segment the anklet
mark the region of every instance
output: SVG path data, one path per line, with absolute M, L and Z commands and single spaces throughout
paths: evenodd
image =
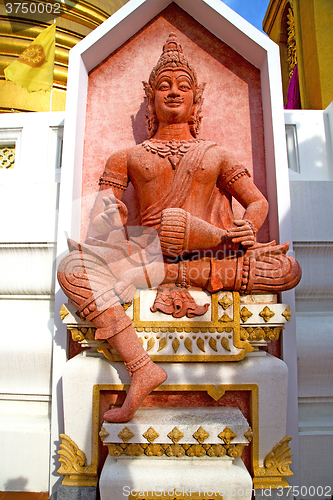
M 127 363 L 125 362 L 126 369 L 128 370 L 130 377 L 131 377 L 133 373 L 145 365 L 150 361 L 150 357 L 148 353 L 145 353 L 144 355 L 134 359 L 134 360 Z

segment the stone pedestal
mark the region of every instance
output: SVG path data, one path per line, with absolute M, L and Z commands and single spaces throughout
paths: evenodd
M 201 458 L 138 458 L 115 458 L 109 456 L 103 469 L 100 480 L 100 492 L 102 500 L 120 500 L 127 497 L 131 500 L 157 500 L 161 498 L 176 498 L 182 500 L 189 498 L 225 500 L 232 500 L 240 496 L 246 500 L 250 500 L 252 492 L 252 482 L 251 477 L 240 458 L 233 459 Z

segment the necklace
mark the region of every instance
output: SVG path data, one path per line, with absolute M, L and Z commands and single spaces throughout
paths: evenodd
M 168 158 L 174 170 L 177 166 L 182 157 L 186 154 L 191 146 L 195 143 L 199 143 L 201 141 L 196 139 L 184 140 L 174 140 L 166 141 L 153 139 L 151 140 L 147 140 L 142 143 L 142 145 L 146 150 L 154 154 L 158 154 L 162 158 Z

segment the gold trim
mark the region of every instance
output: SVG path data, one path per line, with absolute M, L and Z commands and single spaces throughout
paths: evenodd
M 150 333 L 184 333 L 183 338 L 179 337 L 183 343 L 185 348 L 190 354 L 176 354 L 179 350 L 180 345 L 180 341 L 177 337 L 170 339 L 168 335 L 159 339 L 158 352 L 159 353 L 166 347 L 171 340 L 175 354 L 169 355 L 153 353 L 150 354 L 152 360 L 159 362 L 197 362 L 238 361 L 243 360 L 247 353 L 253 351 L 251 344 L 245 339 L 241 339 L 240 332 L 240 296 L 238 292 L 233 292 L 233 320 L 225 312 L 219 320 L 219 293 L 212 294 L 211 299 L 211 321 L 141 321 L 140 316 L 140 296 L 138 295 L 134 298 L 133 305 L 133 326 L 139 335 L 141 332 Z M 218 335 L 214 338 L 209 334 L 215 332 L 220 333 L 225 332 L 229 334 L 233 333 L 233 344 L 236 349 L 240 349 L 240 352 L 233 354 L 210 354 L 209 349 L 216 352 Z M 220 342 L 223 348 L 230 352 L 231 350 L 228 338 L 223 336 Z M 204 354 L 192 354 L 193 348 L 193 340 L 195 340 L 197 346 Z M 197 338 L 196 333 L 208 334 Z M 148 340 L 149 350 L 152 350 L 149 343 L 153 337 Z M 112 359 L 120 360 L 117 355 Z
M 202 391 L 207 392 L 216 402 L 228 391 L 251 391 L 250 405 L 251 423 L 253 431 L 253 441 L 251 445 L 253 468 L 258 469 L 259 463 L 259 392 L 257 384 L 222 384 L 218 385 L 208 384 L 203 385 L 197 384 L 186 384 L 182 385 L 170 384 L 164 384 L 155 389 L 156 392 L 175 391 Z M 100 408 L 101 391 L 110 390 L 118 391 L 123 390 L 128 391 L 130 385 L 126 384 L 98 384 L 93 387 L 93 412 L 92 435 L 92 463 L 91 468 L 95 467 L 97 475 L 97 466 L 99 458 L 98 454 L 99 450 L 98 444 L 99 440 L 98 434 L 99 430 Z M 160 445 L 168 448 L 164 451 L 166 455 L 175 457 L 182 456 L 194 445 L 180 445 L 175 443 L 171 444 Z M 124 443 L 120 444 L 113 444 L 113 457 L 123 453 L 123 449 L 126 448 L 127 454 L 131 453 L 148 453 L 152 450 L 146 451 L 148 444 L 143 444 L 140 445 L 144 451 L 142 452 L 137 448 Z M 207 456 L 222 456 L 219 451 L 218 445 L 203 445 L 208 452 Z M 230 451 L 224 450 L 231 456 L 237 456 L 232 454 L 239 453 L 241 447 L 246 445 L 242 443 L 241 446 L 233 445 L 229 445 Z M 192 448 L 189 453 L 199 452 L 199 448 Z M 228 445 L 220 445 L 226 448 Z
M 147 456 L 154 456 L 159 457 L 164 455 L 171 457 L 179 458 L 184 456 L 193 457 L 222 457 L 227 455 L 233 458 L 240 457 L 245 447 L 249 443 L 241 443 L 233 445 L 211 444 L 173 444 L 171 445 L 167 443 L 159 444 L 144 444 L 136 443 L 124 444 L 106 443 L 105 446 L 107 446 L 109 455 L 118 457 L 123 454 L 127 456 L 140 456 L 144 454 Z
M 262 327 L 254 327 L 256 328 L 248 327 L 240 327 L 240 335 L 241 339 L 245 339 L 249 341 L 257 341 L 261 340 L 267 342 L 278 340 L 281 333 L 284 328 L 282 327 L 269 327 L 266 326 Z

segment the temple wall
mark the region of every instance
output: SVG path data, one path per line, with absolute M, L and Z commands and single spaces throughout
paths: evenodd
M 0 167 L 0 198 L 1 222 L 0 265 L 1 269 L 0 292 L 1 329 L 0 372 L 0 490 L 27 491 L 47 491 L 49 477 L 50 426 L 52 343 L 54 306 L 54 259 L 56 240 L 57 206 L 60 177 L 60 151 L 64 113 L 46 113 L 24 114 L 0 115 L 0 148 L 9 147 L 15 150 L 15 162 L 11 168 Z
M 302 280 L 296 290 L 296 321 L 298 368 L 299 437 L 300 449 L 300 484 L 307 488 L 313 486 L 317 489 L 314 498 L 321 498 L 317 493 L 321 486 L 333 486 L 331 475 L 331 466 L 333 459 L 333 400 L 332 373 L 333 345 L 332 341 L 333 259 L 333 224 L 330 215 L 333 211 L 332 184 L 333 173 L 331 132 L 333 123 L 333 104 L 324 111 L 285 111 L 285 119 L 289 136 L 289 147 L 290 165 L 295 170 L 290 170 L 290 179 L 294 250 L 296 257 L 302 266 L 303 274 Z M 294 127 L 296 141 L 294 149 L 290 138 L 290 127 Z

